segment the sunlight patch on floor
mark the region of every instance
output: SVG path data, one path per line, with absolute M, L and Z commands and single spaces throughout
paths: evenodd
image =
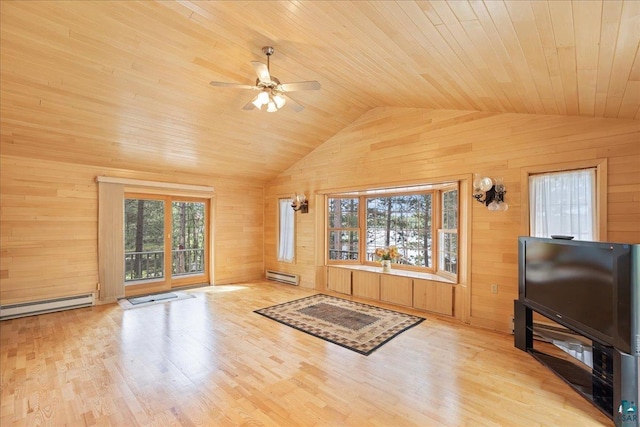
M 208 286 L 191 290 L 191 292 L 206 293 L 221 293 L 237 291 L 247 289 L 249 288 L 247 286 L 231 285 L 214 285 L 212 286 Z

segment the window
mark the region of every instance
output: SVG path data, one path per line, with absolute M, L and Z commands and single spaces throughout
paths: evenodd
M 279 234 L 278 245 L 278 261 L 289 262 L 293 262 L 295 255 L 295 234 L 294 211 L 291 206 L 293 202 L 293 200 L 289 198 L 285 199 L 279 199 L 279 215 L 278 230 Z
M 165 277 L 164 268 L 164 256 L 165 250 L 164 231 L 165 205 L 163 200 L 125 199 L 124 231 L 125 247 L 125 282 L 132 281 L 161 278 Z
M 124 202 L 124 276 L 126 285 L 135 285 L 141 282 L 161 282 L 168 286 L 179 286 L 202 282 L 206 269 L 207 253 L 206 244 L 206 201 L 186 200 L 178 197 L 126 194 Z
M 205 202 L 172 201 L 172 275 L 177 276 L 204 273 L 205 267 Z
M 359 192 L 328 196 L 328 263 L 333 264 L 347 262 L 365 264 L 377 264 L 376 249 L 395 245 L 398 249 L 401 257 L 397 260 L 398 268 L 410 270 L 425 271 L 451 276 L 458 274 L 458 242 L 459 212 L 457 184 L 428 185 L 390 189 L 372 189 Z M 438 237 L 434 235 L 437 226 Z
M 586 240 L 591 241 L 596 239 L 596 168 L 533 175 L 529 176 L 530 235 L 537 237 L 549 237 L 553 235 L 569 235 L 578 240 Z
M 330 198 L 328 202 L 328 254 L 329 260 L 354 261 L 360 260 L 359 251 L 360 239 L 359 210 L 360 202 L 359 198 Z
M 376 261 L 375 250 L 393 245 L 399 249 L 400 257 L 396 262 L 400 264 L 428 267 L 432 265 L 432 228 L 432 193 L 422 194 L 400 195 L 385 197 L 366 198 L 367 210 L 366 234 L 367 238 L 366 257 L 367 261 Z
M 456 276 L 458 268 L 458 205 L 458 191 L 456 190 L 443 191 L 441 194 L 442 198 L 441 203 L 442 213 L 441 218 L 441 226 L 438 231 L 439 235 L 439 270 Z

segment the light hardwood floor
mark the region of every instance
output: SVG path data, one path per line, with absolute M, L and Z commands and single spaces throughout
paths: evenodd
M 2 374 L 0 424 L 4 427 L 17 425 L 230 426 L 610 426 L 611 421 L 530 356 L 514 348 L 512 336 L 464 326 L 423 312 L 427 320 L 398 336 L 367 357 L 303 333 L 256 314 L 252 310 L 316 293 L 310 290 L 264 282 L 192 289 L 195 298 L 124 311 L 114 304 L 0 322 L 0 367 Z

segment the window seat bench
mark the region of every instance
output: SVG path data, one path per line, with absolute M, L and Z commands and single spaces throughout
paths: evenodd
M 392 268 L 390 272 L 382 272 L 381 267 L 358 265 L 327 265 L 326 288 L 336 292 L 382 302 L 405 306 L 449 316 L 454 316 L 454 292 L 457 284 L 445 278 L 432 274 L 396 269 Z

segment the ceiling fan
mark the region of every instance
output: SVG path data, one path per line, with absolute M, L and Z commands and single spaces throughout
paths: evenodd
M 223 82 L 211 81 L 212 86 L 254 90 L 260 92 L 242 108 L 245 110 L 251 110 L 255 108 L 269 112 L 276 112 L 286 104 L 290 106 L 294 111 L 300 112 L 305 108 L 285 94 L 289 92 L 308 90 L 319 90 L 321 86 L 319 82 L 315 81 L 310 81 L 287 83 L 282 83 L 274 76 L 270 75 L 269 65 L 270 66 L 269 58 L 274 52 L 274 48 L 270 46 L 266 46 L 261 49 L 267 57 L 267 64 L 256 61 L 250 61 L 256 72 L 257 77 L 255 86 Z

